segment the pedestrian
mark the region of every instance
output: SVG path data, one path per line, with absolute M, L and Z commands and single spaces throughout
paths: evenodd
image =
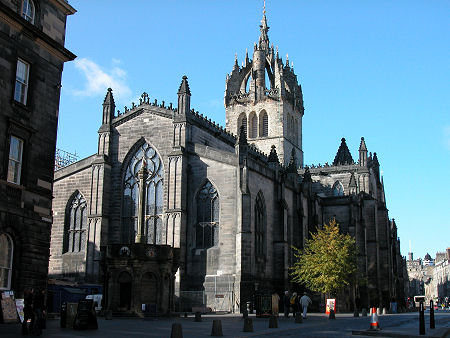
M 308 297 L 306 292 L 304 292 L 304 294 L 300 299 L 300 304 L 302 307 L 303 313 L 302 315 L 305 320 L 307 317 L 307 311 L 308 305 L 312 303 L 312 300 Z
M 284 298 L 284 317 L 289 317 L 290 300 L 289 291 L 285 291 Z
M 295 319 L 295 316 L 298 311 L 298 303 L 297 294 L 295 291 L 290 299 L 290 305 L 292 308 L 292 312 Z
M 33 306 L 32 308 L 33 302 L 33 295 L 34 291 L 33 288 L 26 288 L 24 292 L 24 308 L 23 310 L 24 314 L 24 318 L 22 324 L 22 335 L 28 335 L 29 333 L 33 333 L 34 317 Z M 29 328 L 28 326 L 28 322 L 29 318 L 31 320 Z
M 34 333 L 36 336 L 40 336 L 45 325 L 44 324 L 46 312 L 45 299 L 45 290 L 43 289 L 36 293 L 36 294 L 34 298 L 33 305 L 33 309 L 34 313 L 35 321 L 33 329 L 34 329 Z
M 272 315 L 277 316 L 279 315 L 279 302 L 280 298 L 277 292 L 275 291 L 272 295 Z

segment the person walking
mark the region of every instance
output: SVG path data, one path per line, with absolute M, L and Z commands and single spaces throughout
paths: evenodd
M 292 308 L 292 310 L 294 318 L 295 318 L 295 316 L 298 311 L 298 299 L 297 294 L 295 291 L 290 299 L 290 305 Z
M 42 333 L 44 318 L 46 313 L 45 312 L 46 308 L 45 303 L 45 290 L 41 290 L 34 296 L 33 307 L 35 321 L 33 329 L 34 329 L 34 334 L 39 337 Z
M 275 291 L 272 295 L 272 315 L 277 316 L 279 315 L 279 302 L 280 298 L 277 292 Z
M 307 317 L 307 311 L 308 305 L 312 303 L 312 300 L 308 297 L 306 292 L 304 292 L 304 294 L 300 299 L 300 306 L 302 307 L 303 313 L 302 315 L 305 320 Z
M 24 314 L 24 318 L 22 324 L 22 335 L 28 335 L 28 334 L 33 332 L 33 326 L 35 321 L 34 318 L 34 314 L 32 304 L 33 306 L 33 295 L 34 291 L 33 288 L 27 288 L 24 292 L 24 308 L 23 310 Z M 28 326 L 28 322 L 29 318 L 31 320 L 29 328 Z
M 284 298 L 284 317 L 289 317 L 290 301 L 289 291 L 285 291 Z

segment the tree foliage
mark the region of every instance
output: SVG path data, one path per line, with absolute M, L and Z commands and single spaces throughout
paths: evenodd
M 354 279 L 356 272 L 356 250 L 355 239 L 348 234 L 343 234 L 339 233 L 339 226 L 335 219 L 331 219 L 329 224 L 324 224 L 323 229 L 318 228 L 316 233 L 311 233 L 311 239 L 307 240 L 303 251 L 293 246 L 294 254 L 296 260 L 294 264 L 291 268 L 291 275 L 293 282 L 304 284 L 310 290 L 327 294 L 332 294 L 337 292 L 349 284 Z

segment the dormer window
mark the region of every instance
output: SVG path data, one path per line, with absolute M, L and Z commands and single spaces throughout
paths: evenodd
M 34 4 L 32 0 L 25 0 L 23 1 L 22 10 L 22 17 L 26 20 L 33 24 L 34 24 L 35 14 L 35 8 Z

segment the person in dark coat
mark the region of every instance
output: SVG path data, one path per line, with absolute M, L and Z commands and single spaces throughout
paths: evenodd
M 33 305 L 33 309 L 35 318 L 35 323 L 33 328 L 34 330 L 34 334 L 38 336 L 42 334 L 43 324 L 43 320 L 44 322 L 46 308 L 45 303 L 45 290 L 42 290 L 35 294 Z
M 27 288 L 24 292 L 24 310 L 23 308 L 24 315 L 24 319 L 22 323 L 22 334 L 24 335 L 28 335 L 28 334 L 33 332 L 33 327 L 35 320 L 34 316 L 33 307 L 32 308 L 33 302 L 34 290 L 31 288 Z M 31 319 L 30 327 L 28 327 L 28 319 Z
M 284 298 L 283 297 L 284 305 L 284 317 L 289 317 L 290 307 L 290 300 L 289 291 L 285 291 Z

